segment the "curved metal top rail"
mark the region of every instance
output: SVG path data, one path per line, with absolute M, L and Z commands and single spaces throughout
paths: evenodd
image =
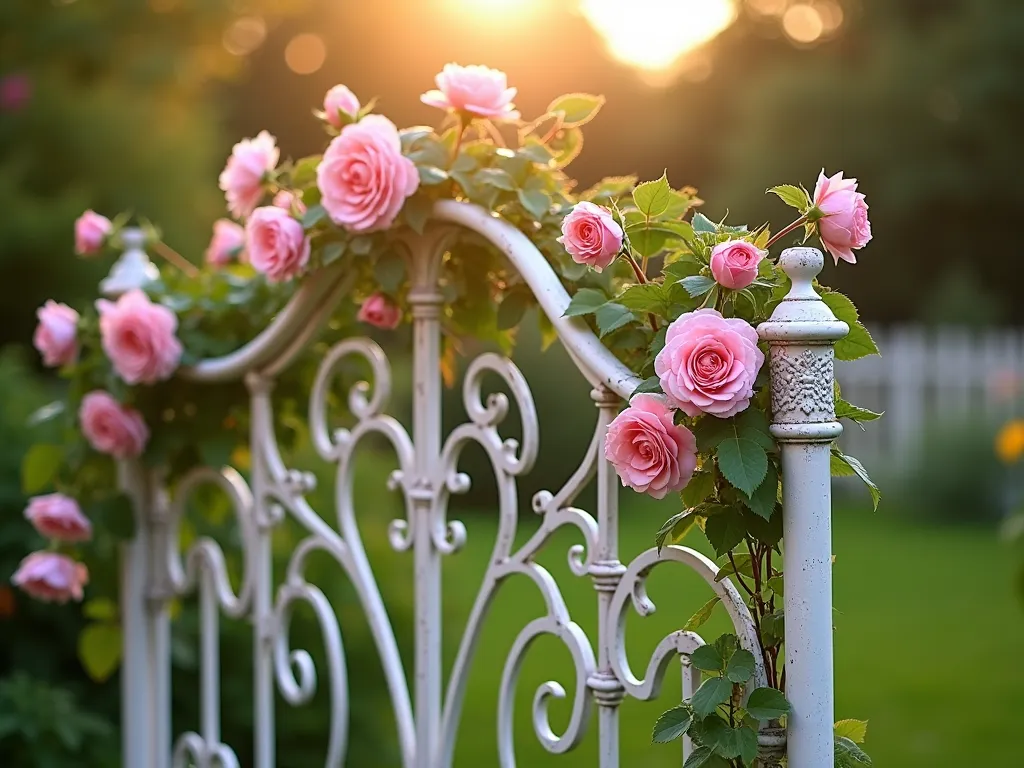
M 602 384 L 626 400 L 641 381 L 607 349 L 582 319 L 563 316 L 571 299 L 551 266 L 528 237 L 504 220 L 473 204 L 444 200 L 435 204 L 431 219 L 437 222 L 455 224 L 480 235 L 505 254 L 527 283 L 569 354 L 591 382 Z M 325 307 L 333 306 L 349 283 L 340 263 L 321 270 L 313 280 L 306 280 L 284 308 L 258 336 L 234 352 L 221 357 L 204 360 L 194 366 L 182 369 L 181 375 L 193 380 L 211 382 L 243 378 L 249 372 L 263 368 L 284 352 L 301 345 L 309 335 L 310 327 L 326 319 Z

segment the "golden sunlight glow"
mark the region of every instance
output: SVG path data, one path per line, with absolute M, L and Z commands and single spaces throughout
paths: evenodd
M 825 30 L 825 26 L 822 17 L 817 8 L 811 5 L 804 3 L 791 6 L 784 14 L 782 21 L 784 31 L 794 41 L 800 43 L 811 43 L 817 40 Z
M 225 49 L 230 53 L 237 56 L 246 56 L 261 45 L 266 37 L 266 24 L 262 18 L 254 16 L 240 17 L 225 31 L 222 41 Z
M 680 62 L 684 55 L 712 39 L 724 30 L 735 20 L 737 12 L 734 0 L 582 0 L 581 9 L 584 16 L 603 38 L 610 52 L 616 59 L 640 69 L 657 72 L 667 70 Z
M 326 45 L 320 36 L 310 33 L 298 34 L 290 40 L 285 49 L 284 55 L 287 66 L 296 74 L 307 75 L 318 71 L 323 65 L 326 58 Z
M 503 25 L 514 23 L 524 22 L 534 15 L 542 0 L 447 0 L 447 4 L 454 14 L 472 18 L 474 23 L 487 22 Z

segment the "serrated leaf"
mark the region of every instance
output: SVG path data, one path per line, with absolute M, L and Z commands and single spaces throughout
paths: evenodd
M 737 636 L 731 633 L 726 633 L 721 635 L 714 641 L 714 645 L 722 657 L 724 663 L 728 664 L 732 657 L 739 649 L 739 644 Z
M 739 649 L 734 654 L 728 663 L 725 673 L 726 678 L 734 683 L 741 684 L 745 683 L 753 676 L 755 665 L 755 660 L 753 654 L 744 649 Z
M 539 190 L 533 189 L 517 189 L 517 195 L 519 200 L 523 207 L 536 219 L 540 219 L 548 213 L 551 202 L 547 194 Z
M 659 376 L 653 376 L 646 379 L 635 389 L 631 395 L 632 397 L 638 394 L 648 393 L 653 394 L 663 394 Z
M 716 707 L 728 700 L 732 691 L 732 683 L 725 678 L 713 677 L 705 680 L 693 695 L 690 702 L 694 711 L 698 716 L 705 717 L 715 711 Z
M 837 396 L 835 402 L 836 419 L 847 418 L 859 424 L 863 422 L 876 420 L 884 414 L 854 405 Z
M 652 734 L 652 743 L 668 743 L 683 736 L 689 728 L 692 722 L 692 714 L 687 706 L 677 706 L 663 713 L 656 722 Z
M 791 708 L 789 703 L 778 689 L 764 687 L 754 690 L 750 695 L 745 706 L 748 713 L 757 720 L 767 720 L 776 719 L 789 713 Z
M 756 442 L 747 437 L 729 436 L 718 445 L 716 452 L 719 468 L 725 478 L 734 486 L 745 493 L 749 497 L 765 478 L 768 465 L 767 455 L 764 448 Z
M 695 507 L 707 499 L 713 493 L 715 486 L 715 480 L 713 472 L 701 470 L 695 473 L 681 492 L 681 497 L 684 503 L 689 507 Z
M 504 169 L 498 168 L 484 168 L 477 172 L 476 179 L 481 183 L 507 191 L 513 191 L 517 188 L 513 179 Z
M 706 294 L 716 286 L 716 281 L 711 277 L 700 275 L 692 275 L 682 279 L 678 282 L 686 291 L 691 298 L 696 298 Z
M 784 580 L 783 576 L 773 576 L 767 580 L 766 584 L 777 596 L 784 597 Z
M 721 556 L 732 549 L 742 541 L 746 532 L 742 517 L 733 510 L 726 508 L 721 514 L 712 515 L 706 520 L 704 532 L 709 542 L 714 548 L 717 555 Z
M 35 444 L 26 453 L 22 460 L 21 467 L 21 482 L 22 492 L 26 494 L 33 494 L 47 487 L 56 476 L 66 453 L 61 445 Z
M 835 738 L 835 764 L 837 768 L 859 768 L 862 766 L 870 766 L 873 764 L 871 758 L 854 742 L 848 738 L 840 737 Z
M 830 456 L 830 468 L 832 476 L 855 476 L 861 479 L 868 488 L 873 503 L 873 507 L 876 511 L 881 498 L 881 492 L 879 488 L 871 479 L 867 471 L 857 458 L 844 454 L 838 447 L 833 447 Z
M 702 645 L 690 654 L 689 658 L 692 666 L 700 670 L 710 672 L 722 672 L 724 663 L 719 651 L 712 645 Z
M 732 575 L 737 573 L 753 578 L 753 570 L 751 560 L 751 556 L 747 553 L 737 553 L 727 562 L 722 565 L 715 577 L 715 582 L 720 582 L 724 579 Z
M 627 325 L 635 319 L 632 312 L 627 308 L 613 302 L 608 302 L 597 308 L 595 312 L 600 337 L 604 337 L 614 331 Z
M 599 308 L 608 302 L 608 298 L 602 291 L 591 288 L 580 288 L 572 297 L 568 306 L 563 315 L 569 317 L 586 315 L 595 313 Z
M 613 300 L 633 312 L 652 312 L 659 315 L 667 314 L 668 302 L 664 286 L 658 283 L 646 283 L 631 286 Z
M 635 175 L 628 176 L 606 177 L 582 193 L 580 199 L 589 201 L 608 202 L 631 192 L 638 180 Z
M 715 596 L 706 603 L 686 621 L 683 627 L 683 631 L 695 631 L 709 620 L 712 614 L 714 609 L 721 600 L 719 596 Z
M 811 200 L 805 191 L 799 187 L 792 185 L 781 185 L 769 189 L 767 192 L 775 194 L 785 203 L 791 207 L 795 208 L 801 212 L 804 212 L 811 207 Z
M 605 97 L 601 95 L 595 95 L 583 93 L 573 93 L 558 97 L 548 105 L 547 113 L 561 113 L 563 127 L 574 127 L 581 126 L 589 122 L 595 117 L 605 102 Z
M 694 214 L 691 221 L 691 225 L 694 231 L 698 233 L 717 233 L 717 227 L 715 223 L 699 212 Z
M 743 496 L 743 500 L 747 507 L 756 514 L 766 520 L 770 518 L 777 502 L 778 486 L 778 475 L 773 464 L 769 461 L 765 477 L 753 494 Z
M 78 639 L 78 656 L 87 674 L 96 682 L 103 682 L 115 671 L 121 659 L 122 643 L 122 633 L 120 625 L 109 622 L 98 622 L 87 625 L 80 633 Z
M 672 200 L 672 191 L 665 172 L 658 180 L 639 183 L 633 191 L 633 201 L 639 211 L 648 219 L 658 217 L 667 211 Z
M 700 768 L 706 764 L 714 755 L 713 751 L 709 748 L 705 746 L 699 746 L 692 751 L 685 761 L 683 768 Z
M 837 738 L 846 738 L 858 744 L 863 744 L 866 740 L 868 721 L 864 720 L 847 719 L 835 722 L 834 729 L 834 733 Z
M 697 515 L 687 509 L 669 518 L 662 526 L 656 535 L 656 545 L 659 552 L 668 539 L 672 543 L 677 543 L 683 539 L 696 523 Z
M 835 355 L 837 359 L 849 361 L 873 354 L 879 354 L 878 348 L 870 334 L 860 321 L 857 309 L 851 300 L 843 294 L 835 291 L 829 291 L 822 294 L 821 298 L 832 311 L 837 319 L 847 323 L 850 329 L 849 334 L 838 341 L 835 346 Z

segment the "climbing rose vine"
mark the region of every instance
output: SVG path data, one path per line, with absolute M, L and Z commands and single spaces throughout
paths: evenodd
M 691 700 L 665 713 L 654 729 L 656 742 L 690 736 L 704 765 L 752 766 L 756 758 L 758 722 L 786 720 L 780 460 L 771 435 L 765 347 L 755 332 L 790 288 L 776 260 L 781 245 L 818 239 L 835 260 L 851 263 L 871 238 L 867 205 L 855 179 L 822 171 L 812 192 L 788 183 L 768 190 L 796 211 L 779 230 L 713 219 L 698 211 L 704 203 L 692 187 L 674 188 L 667 178 L 610 177 L 580 191 L 565 169 L 583 148 L 583 127 L 597 116 L 604 98 L 578 92 L 557 98 L 536 119 L 522 119 L 504 73 L 486 67 L 449 64 L 420 99 L 443 112 L 439 125 L 400 129 L 342 84 L 329 90 L 318 115 L 329 138 L 323 155 L 283 160 L 274 136 L 264 131 L 235 145 L 219 178 L 228 216 L 215 222 L 201 269 L 174 253 L 153 226 L 143 221 L 151 251 L 166 257 L 157 278 L 136 289 L 75 308 L 49 300 L 40 310 L 34 342 L 45 363 L 68 380 L 67 399 L 36 414 L 36 421 L 60 420 L 64 430 L 61 444 L 33 446 L 25 458 L 23 477 L 32 499 L 25 515 L 51 546 L 27 556 L 12 581 L 43 600 L 81 600 L 88 581 L 87 560 L 131 532 L 131 505 L 117 490 L 115 461 L 139 461 L 160 471 L 170 487 L 198 464 L 245 466 L 248 419 L 245 390 L 235 383 L 197 386 L 180 372 L 200 360 L 230 353 L 255 337 L 292 296 L 298 284 L 327 270 L 347 275 L 348 294 L 325 323 L 321 339 L 277 378 L 275 397 L 301 399 L 327 342 L 369 330 L 393 331 L 408 317 L 406 266 L 394 241 L 409 232 L 423 233 L 435 202 L 449 198 L 478 205 L 525 233 L 549 262 L 572 298 L 565 314 L 587 324 L 643 382 L 607 431 L 606 454 L 625 486 L 656 498 L 677 497 L 681 508 L 655 535 L 659 548 L 680 541 L 695 527 L 702 531 L 726 575 L 743 591 L 760 638 L 760 648 L 740 649 L 735 636 L 725 635 L 690 658 L 707 679 Z M 484 340 L 508 351 L 534 295 L 497 250 L 469 232 L 451 243 L 440 284 L 444 301 L 442 374 L 452 384 L 463 339 Z M 86 211 L 75 226 L 75 252 L 92 258 L 119 249 L 127 219 Z M 834 348 L 838 359 L 851 360 L 878 351 L 848 297 L 820 286 L 823 300 L 851 330 Z M 837 751 L 846 765 L 866 764 L 863 723 L 837 724 Z M 878 492 L 857 460 L 832 448 L 833 473 L 862 477 L 877 505 Z M 836 416 L 860 423 L 879 416 L 844 400 L 836 389 Z M 743 695 L 755 667 L 756 653 L 770 685 Z M 696 630 L 712 616 L 717 597 L 694 614 L 684 629 Z M 548 317 L 538 312 L 545 345 L 556 337 Z

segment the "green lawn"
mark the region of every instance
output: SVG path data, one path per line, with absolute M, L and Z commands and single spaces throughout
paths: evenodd
M 838 513 L 835 525 L 835 573 L 837 716 L 870 719 L 868 748 L 880 768 L 935 768 L 939 766 L 1005 766 L 1022 764 L 1016 726 L 1024 707 L 1024 611 L 1011 592 L 1011 558 L 991 530 L 921 527 L 863 510 Z M 512 641 L 529 620 L 543 614 L 542 602 L 532 584 L 520 578 L 506 584 L 492 607 L 473 667 L 459 737 L 456 766 L 467 768 L 496 765 L 496 712 L 498 684 Z M 536 742 L 529 716 L 535 689 L 546 679 L 558 680 L 570 692 L 576 683 L 569 655 L 556 639 L 544 637 L 529 651 L 516 697 L 517 761 L 523 767 L 596 765 L 596 722 L 574 753 L 551 756 Z M 664 564 L 650 581 L 650 596 L 659 607 L 658 614 L 645 618 L 630 616 L 628 650 L 634 670 L 641 675 L 656 644 L 708 599 L 707 587 L 677 564 Z M 496 528 L 492 519 L 480 514 L 465 517 L 470 535 L 465 549 L 445 562 L 446 613 L 452 627 L 461 627 L 490 554 Z M 656 716 L 679 697 L 679 675 L 671 668 L 659 702 L 626 701 L 622 708 L 622 761 L 624 766 L 679 766 L 679 751 L 675 746 L 649 745 L 649 733 Z M 551 541 L 541 562 L 553 572 L 575 618 L 593 640 L 595 634 L 596 598 L 589 580 L 572 577 L 566 564 L 566 548 L 579 540 L 569 528 Z M 667 509 L 639 500 L 622 512 L 621 549 L 624 560 L 647 547 Z M 566 701 L 555 701 L 551 707 L 552 726 L 559 733 L 569 715 Z M 705 633 L 713 637 L 726 627 L 721 610 Z M 455 650 L 455 637 L 445 638 L 449 664 Z M 702 549 L 702 535 L 695 531 L 688 544 Z

